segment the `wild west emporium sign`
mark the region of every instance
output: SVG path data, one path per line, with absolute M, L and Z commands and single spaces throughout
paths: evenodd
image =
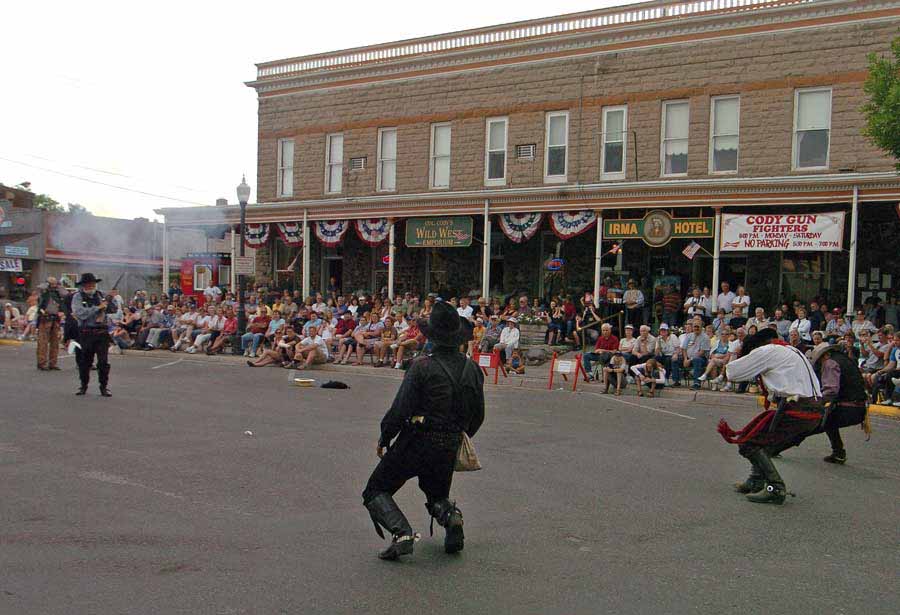
M 721 251 L 760 251 L 769 250 L 792 251 L 841 251 L 843 242 L 844 212 L 809 214 L 722 214 Z
M 674 238 L 710 238 L 714 236 L 714 218 L 672 218 L 666 211 L 656 210 L 648 213 L 643 219 L 621 220 L 604 220 L 603 239 L 641 239 L 648 245 L 652 247 L 660 247 L 666 245 Z
M 473 219 L 469 216 L 457 216 L 453 217 L 413 218 L 406 220 L 406 247 L 422 247 L 429 248 L 452 247 L 468 247 L 472 246 L 473 230 Z

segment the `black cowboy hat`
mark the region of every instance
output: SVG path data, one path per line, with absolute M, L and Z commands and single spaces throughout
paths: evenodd
M 449 346 L 456 346 L 462 343 L 464 336 L 464 329 L 461 318 L 454 307 L 448 303 L 440 301 L 435 303 L 428 321 L 420 323 L 420 328 L 427 338 L 436 345 Z
M 76 284 L 76 286 L 81 286 L 88 283 L 98 283 L 103 280 L 95 277 L 93 273 L 83 273 L 80 280 Z
M 753 335 L 746 338 L 743 343 L 741 351 L 741 356 L 745 356 L 757 348 L 765 345 L 779 337 L 775 330 L 768 328 L 764 328 Z

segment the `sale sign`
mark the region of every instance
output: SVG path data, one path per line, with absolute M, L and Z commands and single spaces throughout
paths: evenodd
M 844 212 L 833 212 L 829 213 L 799 214 L 722 214 L 721 251 L 760 251 L 771 250 L 794 251 L 841 251 L 843 240 Z

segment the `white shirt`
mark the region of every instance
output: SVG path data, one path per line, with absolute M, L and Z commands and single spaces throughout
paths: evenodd
M 732 304 L 735 298 L 735 294 L 730 291 L 727 293 L 721 293 L 717 296 L 717 300 L 716 309 L 724 309 L 728 317 L 733 313 Z
M 741 350 L 742 344 L 739 339 L 735 339 L 734 341 L 729 341 L 727 345 L 728 351 L 732 357 L 736 357 Z
M 203 293 L 206 298 L 211 301 L 217 302 L 222 293 L 221 289 L 215 286 L 211 286 L 204 289 Z
M 647 376 L 646 371 L 646 362 L 641 364 L 632 366 L 631 369 L 632 373 L 637 377 L 642 376 Z M 665 385 L 667 379 L 665 370 L 661 365 L 657 369 L 658 377 L 654 380 L 657 384 L 661 384 Z
M 195 324 L 195 328 L 200 329 L 204 328 L 211 323 L 211 317 L 207 315 L 201 315 L 196 318 Z
M 471 319 L 473 314 L 473 309 L 470 305 L 463 307 L 458 307 L 457 312 L 460 316 L 467 319 Z
M 749 314 L 749 309 L 751 302 L 750 296 L 746 294 L 742 296 L 735 296 L 732 302 L 732 306 L 740 305 L 744 306 L 742 311 L 744 315 Z
M 772 396 L 785 397 L 796 395 L 807 398 L 822 397 L 819 383 L 812 366 L 803 353 L 793 347 L 773 344 L 768 344 L 752 351 L 749 355 L 730 361 L 726 367 L 727 378 L 731 381 L 751 381 L 757 376 L 761 376 L 766 388 Z
M 687 314 L 692 316 L 697 315 L 703 316 L 707 314 L 709 310 L 708 299 L 702 295 L 699 297 L 694 297 L 692 295 L 687 298 L 683 306 L 687 308 Z
M 320 348 L 326 358 L 329 356 L 327 345 L 324 339 L 321 336 L 317 335 L 313 338 L 308 336 L 301 340 L 300 345 L 303 346 L 316 346 Z
M 803 319 L 796 319 L 790 326 L 789 330 L 797 330 L 801 339 L 808 342 L 811 341 L 810 331 L 811 329 L 811 322 L 805 318 Z
M 507 345 L 505 347 L 518 348 L 519 344 L 520 332 L 517 327 L 507 326 L 503 328 L 498 343 Z
M 320 313 L 324 311 L 328 307 L 326 303 L 320 302 L 319 303 L 315 303 L 312 307 L 312 309 L 318 313 Z

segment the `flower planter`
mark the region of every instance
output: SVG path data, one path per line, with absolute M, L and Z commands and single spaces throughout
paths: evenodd
M 520 346 L 526 347 L 544 344 L 546 325 L 542 324 L 519 324 L 520 334 Z

